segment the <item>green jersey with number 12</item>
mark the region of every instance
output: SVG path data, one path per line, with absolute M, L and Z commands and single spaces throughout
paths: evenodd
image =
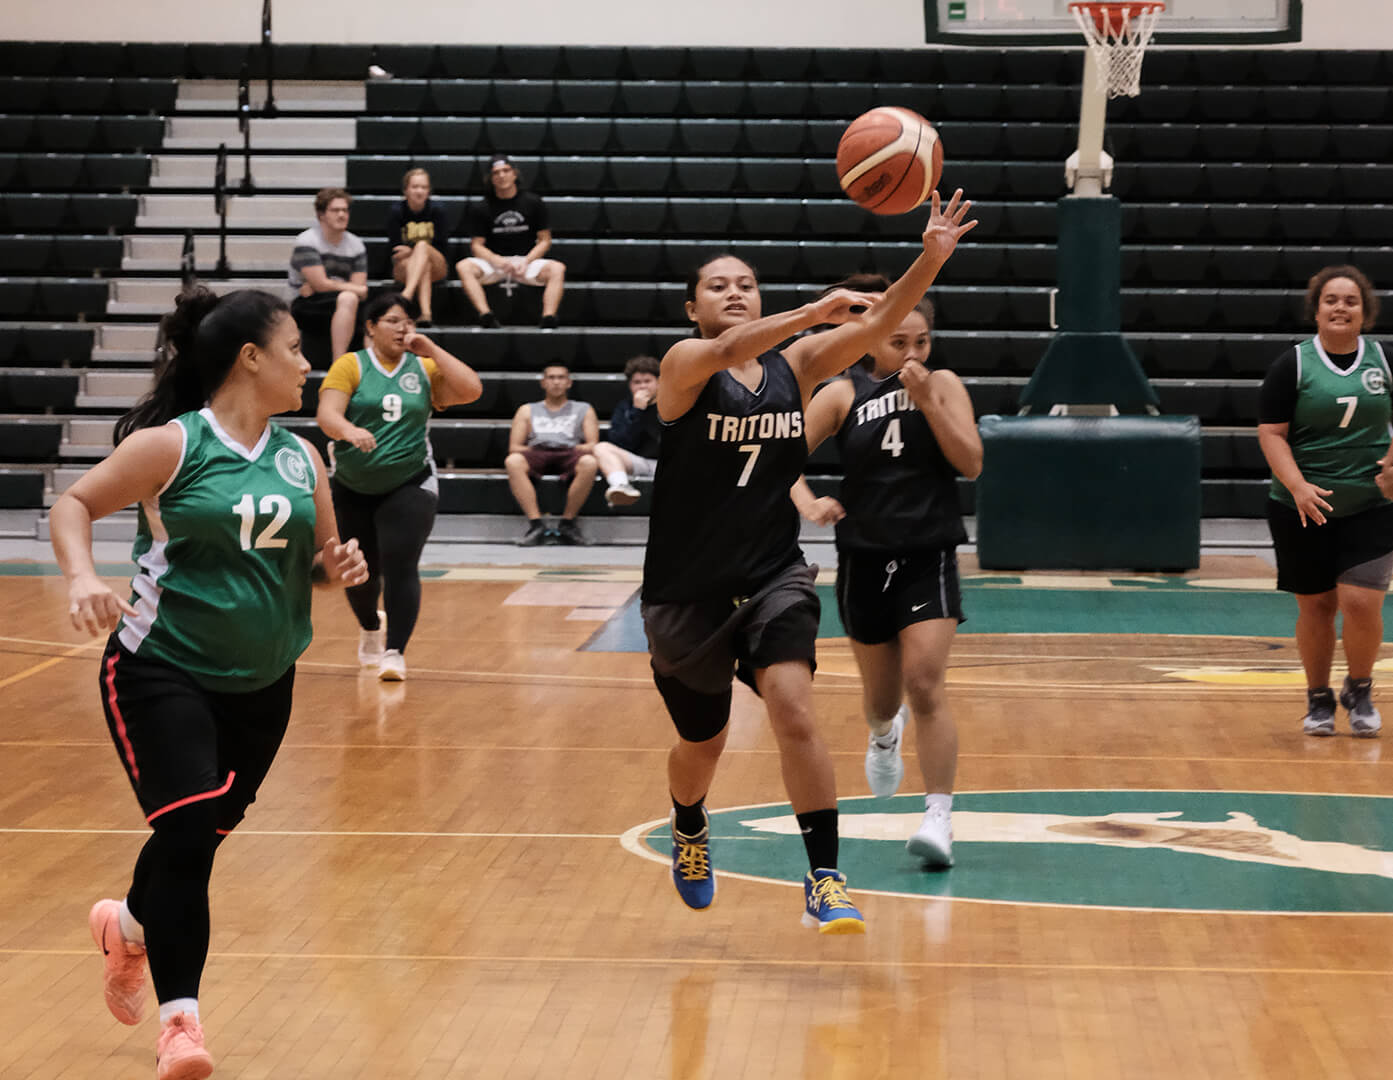
M 155 497 L 141 503 L 133 557 L 139 569 L 131 584 L 136 617 L 125 616 L 117 632 L 121 643 L 135 655 L 160 660 L 184 671 L 209 690 L 248 693 L 276 681 L 293 664 L 311 641 L 310 603 L 312 562 L 315 554 L 315 469 L 307 447 L 299 438 L 270 423 L 255 447 L 248 449 L 234 442 L 207 408 L 171 420 L 183 433 L 183 452 L 171 479 Z

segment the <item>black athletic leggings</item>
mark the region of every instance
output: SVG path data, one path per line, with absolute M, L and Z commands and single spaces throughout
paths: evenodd
M 289 720 L 295 668 L 267 687 L 243 694 L 208 691 L 172 665 L 131 655 L 113 635 L 102 658 L 100 681 L 102 702 L 115 748 L 153 832 L 138 855 L 126 901 L 133 916 L 143 925 L 152 979 L 159 1002 L 197 997 L 210 936 L 208 887 L 217 846 L 243 817 L 275 757 Z
M 362 629 L 371 630 L 378 628 L 378 600 L 380 594 L 387 617 L 386 648 L 404 653 L 419 614 L 421 594 L 418 564 L 433 525 L 438 499 L 437 494 L 421 485 L 432 477 L 428 470 L 392 491 L 378 495 L 367 495 L 348 488 L 335 480 L 330 485 L 341 541 L 356 537 L 370 573 L 366 582 L 345 590 L 350 605 Z

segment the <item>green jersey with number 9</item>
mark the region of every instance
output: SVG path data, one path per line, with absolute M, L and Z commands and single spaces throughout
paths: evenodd
M 138 615 L 124 617 L 117 631 L 121 643 L 137 656 L 160 660 L 186 672 L 205 688 L 220 692 L 250 692 L 271 684 L 288 670 L 311 641 L 310 601 L 316 518 L 313 494 L 317 478 L 309 449 L 299 438 L 270 423 L 254 448 L 241 447 L 221 427 L 206 407 L 171 420 L 183 433 L 183 451 L 172 477 L 156 496 L 141 503 L 133 557 L 139 569 L 132 581 L 132 603 Z
M 1360 336 L 1358 349 L 1349 367 L 1342 369 L 1336 366 L 1317 339 L 1309 339 L 1296 346 L 1296 399 L 1287 437 L 1295 461 L 1306 481 L 1333 492 L 1325 498 L 1332 508 L 1329 516 L 1338 517 L 1360 512 L 1385 502 L 1374 482 L 1379 460 L 1390 446 L 1390 373 L 1381 346 Z M 1291 507 L 1296 507 L 1289 490 L 1273 477 L 1269 496 Z
M 334 479 L 356 492 L 372 495 L 390 492 L 413 478 L 434 462 L 426 431 L 432 407 L 432 377 L 436 371 L 434 363 L 407 351 L 391 371 L 383 366 L 370 348 L 339 358 L 326 378 L 324 388 L 336 388 L 347 372 L 333 370 L 345 364 L 357 364 L 357 379 L 344 414 L 349 422 L 370 432 L 378 445 L 366 454 L 344 440 L 335 441 L 332 448 Z

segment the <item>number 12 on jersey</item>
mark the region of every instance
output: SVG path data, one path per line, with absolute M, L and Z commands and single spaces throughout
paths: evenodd
M 240 516 L 240 546 L 243 551 L 253 548 L 286 548 L 288 540 L 277 535 L 288 521 L 293 511 L 290 501 L 286 496 L 278 494 L 268 494 L 261 497 L 259 510 L 262 515 L 275 515 L 256 537 L 253 546 L 252 535 L 256 514 L 256 505 L 253 494 L 245 494 L 231 509 Z

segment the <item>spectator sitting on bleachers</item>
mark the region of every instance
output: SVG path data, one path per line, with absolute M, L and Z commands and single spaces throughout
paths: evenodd
M 633 479 L 649 480 L 654 477 L 662 425 L 655 402 L 660 366 L 656 357 L 640 355 L 629 359 L 624 368 L 631 400 L 619 402 L 612 415 L 607 440 L 596 445 L 595 455 L 600 471 L 607 481 L 606 502 L 610 507 L 632 505 L 641 495 L 632 483 Z
M 545 400 L 520 405 L 513 417 L 505 466 L 511 492 L 530 523 L 518 546 L 535 546 L 542 543 L 585 544 L 584 538 L 575 520 L 594 483 L 598 465 L 593 452 L 598 441 L 598 420 L 594 409 L 587 403 L 567 399 L 572 382 L 567 366 L 557 363 L 545 366 L 541 379 Z M 564 513 L 554 530 L 544 528 L 534 482 L 546 475 L 559 475 L 568 485 Z
M 496 154 L 490 161 L 487 187 L 482 202 L 474 207 L 471 217 L 471 254 L 455 265 L 465 292 L 479 314 L 481 326 L 496 329 L 500 324 L 485 295 L 484 286 L 506 281 L 544 287 L 540 328 L 549 329 L 557 327 L 557 313 L 564 289 L 565 265 L 558 260 L 544 257 L 551 247 L 552 238 L 546 206 L 540 197 L 520 187 L 518 173 L 508 157 Z
M 433 323 L 432 284 L 446 277 L 448 269 L 445 253 L 449 243 L 449 223 L 445 209 L 431 199 L 431 183 L 429 173 L 424 168 L 412 168 L 403 177 L 403 199 L 391 207 L 388 214 L 386 232 L 391 252 L 394 279 L 403 285 L 401 295 L 416 302 L 420 311 L 417 328 L 429 327 Z
M 322 332 L 326 323 L 329 330 L 332 359 L 348 352 L 357 333 L 359 305 L 367 296 L 367 253 L 362 240 L 348 230 L 351 196 L 342 188 L 328 187 L 317 192 L 314 203 L 317 223 L 298 235 L 290 258 L 289 285 L 295 296 L 290 309 L 303 335 Z

